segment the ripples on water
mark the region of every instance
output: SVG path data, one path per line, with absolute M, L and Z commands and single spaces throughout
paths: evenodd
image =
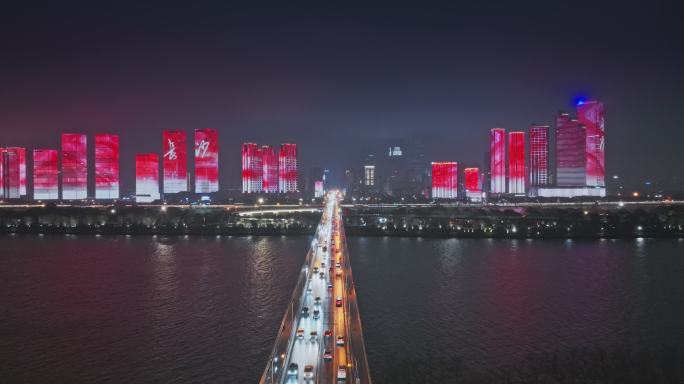
M 0 237 L 0 301 L 3 309 L 0 318 L 0 382 L 111 382 L 122 383 L 255 382 L 261 373 L 310 241 L 307 237 L 252 237 L 221 238 L 56 236 L 32 237 Z
M 608 240 L 596 242 L 521 240 L 350 238 L 349 243 L 370 366 L 376 380 L 382 382 L 406 362 L 426 362 L 432 360 L 455 360 L 468 369 L 484 372 L 521 363 L 528 357 L 539 353 L 598 347 L 607 349 L 628 345 L 684 344 L 684 283 L 684 243 L 674 240 Z M 451 365 L 445 364 L 438 369 L 449 370 Z
M 0 236 L 0 376 L 3 382 L 252 383 L 260 376 L 310 241 L 308 237 L 226 237 Z M 446 379 L 461 366 L 486 371 L 519 363 L 531 354 L 582 347 L 671 342 L 684 346 L 684 242 L 674 240 L 608 240 L 591 242 L 523 240 L 359 238 L 348 239 L 372 374 L 378 383 L 389 382 L 398 365 L 447 360 L 439 368 Z

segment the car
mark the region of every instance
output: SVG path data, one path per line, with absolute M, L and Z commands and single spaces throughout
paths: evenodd
M 338 278 L 341 277 L 342 274 L 341 270 L 338 269 L 336 272 L 336 275 Z
M 333 357 L 331 351 L 326 349 L 324 352 L 323 357 L 323 358 L 325 361 L 329 361 L 332 360 Z
M 312 292 L 312 287 L 309 283 L 309 286 L 307 288 L 307 292 L 310 292 L 308 293 Z
M 320 314 L 319 310 L 314 310 L 313 313 L 313 319 L 316 320 L 320 318 Z
M 325 276 L 324 272 L 320 272 L 319 275 L 320 278 L 324 278 Z
M 336 268 L 341 268 L 341 263 L 338 261 L 336 264 Z
M 338 335 L 336 339 L 336 345 L 339 346 L 344 346 L 345 343 L 344 338 L 342 335 Z
M 308 317 L 309 313 L 309 308 L 306 306 L 302 308 L 302 313 L 303 317 Z
M 347 374 L 345 366 L 341 365 L 339 367 L 338 365 L 337 375 L 337 379 L 338 383 L 339 381 L 346 382 L 346 378 Z
M 330 329 L 326 329 L 324 332 L 324 337 L 331 337 L 332 335 L 332 331 Z
M 336 307 L 341 307 L 342 305 L 342 297 L 340 296 L 338 296 L 335 301 Z
M 318 267 L 314 267 L 313 270 L 314 273 L 318 273 Z
M 323 269 L 326 265 L 325 261 L 321 261 L 321 266 Z
M 318 337 L 318 335 L 317 331 L 311 331 L 310 334 L 310 338 L 312 341 L 316 341 Z
M 298 366 L 296 363 L 292 363 L 288 366 L 287 373 L 287 377 L 290 378 L 297 378 L 298 376 Z
M 320 305 L 321 301 L 321 300 L 320 296 L 316 296 L 318 297 L 315 297 L 315 303 L 316 305 Z
M 333 286 L 330 282 L 327 286 L 328 291 L 329 290 L 332 290 L 333 288 Z
M 296 334 L 297 338 L 302 339 L 303 339 L 304 335 L 304 330 L 303 328 L 299 328 L 298 330 L 297 328 Z
M 306 365 L 304 369 L 304 375 L 303 375 L 305 379 L 311 379 L 311 381 L 314 377 L 314 369 L 313 365 Z
M 327 252 L 327 246 L 323 246 L 323 252 Z

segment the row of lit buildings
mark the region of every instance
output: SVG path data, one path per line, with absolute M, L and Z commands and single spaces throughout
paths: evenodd
M 258 193 L 264 193 L 268 194 L 279 193 L 293 193 L 298 191 L 297 145 L 292 143 L 281 143 L 279 152 L 277 154 L 273 147 L 268 145 L 259 146 L 257 143 L 242 143 L 242 192 L 247 194 Z
M 486 161 L 486 167 L 482 173 L 478 167 L 464 169 L 466 198 L 479 200 L 485 192 L 492 196 L 568 197 L 587 196 L 605 197 L 605 145 L 604 106 L 599 100 L 577 103 L 577 118 L 573 118 L 567 113 L 561 113 L 556 117 L 554 130 L 548 125 L 532 125 L 528 131 L 507 131 L 503 128 L 494 128 L 490 130 L 489 150 Z M 454 162 L 432 162 L 432 197 L 439 199 L 453 199 L 458 197 L 458 164 Z
M 160 199 L 162 193 L 173 194 L 191 191 L 202 195 L 219 191 L 218 176 L 218 135 L 215 129 L 206 128 L 194 130 L 194 188 L 189 184 L 188 163 L 188 146 L 187 133 L 183 131 L 163 131 L 162 153 L 144 153 L 135 155 L 135 199 L 140 202 L 149 202 Z M 88 163 L 88 135 L 75 133 L 63 133 L 61 137 L 61 156 L 59 150 L 41 148 L 32 150 L 33 200 L 82 200 L 88 198 L 88 184 L 90 177 Z M 95 200 L 115 200 L 121 198 L 119 166 L 120 161 L 119 146 L 119 136 L 115 134 L 95 134 L 94 139 L 94 174 Z M 15 147 L 0 148 L 0 198 L 9 199 L 27 198 L 27 152 L 25 148 Z M 162 171 L 160 179 L 160 164 Z

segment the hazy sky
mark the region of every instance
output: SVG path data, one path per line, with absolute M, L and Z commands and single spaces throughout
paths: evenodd
M 147 5 L 115 2 L 106 7 L 96 3 L 16 2 L 0 12 L 0 145 L 58 148 L 61 131 L 121 133 L 123 182 L 131 187 L 135 152 L 161 151 L 161 130 L 171 128 L 217 127 L 221 138 L 222 185 L 238 185 L 240 145 L 245 140 L 274 145 L 287 139 L 299 143 L 301 167 L 326 166 L 338 173 L 345 167 L 359 164 L 365 151 L 396 138 L 425 139 L 429 159 L 482 163 L 490 128 L 526 129 L 530 123 L 551 123 L 558 109 L 571 110 L 577 93 L 605 101 L 607 172 L 655 180 L 684 173 L 684 159 L 680 147 L 684 141 L 684 26 L 674 2 L 578 2 L 470 1 L 464 6 L 454 1 L 405 3 L 395 2 L 277 2 L 244 1 L 240 3 L 197 1 L 175 6 L 169 2 Z

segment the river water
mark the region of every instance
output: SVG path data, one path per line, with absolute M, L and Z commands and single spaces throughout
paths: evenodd
M 0 236 L 0 375 L 3 382 L 250 383 L 259 379 L 310 241 L 308 237 L 225 237 L 15 236 Z M 684 242 L 676 240 L 605 240 L 601 241 L 379 238 L 356 237 L 348 239 L 371 372 L 377 383 L 397 381 L 395 374 L 411 364 L 440 370 L 446 381 L 459 370 L 488 371 L 515 365 L 538 353 L 589 347 L 609 348 L 627 345 L 684 344 Z

